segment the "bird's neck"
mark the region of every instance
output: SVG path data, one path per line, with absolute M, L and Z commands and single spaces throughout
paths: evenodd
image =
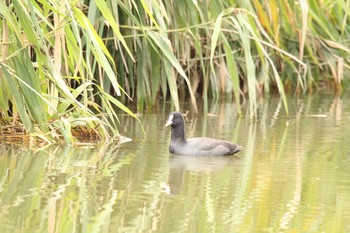
M 173 127 L 171 131 L 171 141 L 179 141 L 183 143 L 186 143 L 185 131 L 184 126 L 180 127 Z

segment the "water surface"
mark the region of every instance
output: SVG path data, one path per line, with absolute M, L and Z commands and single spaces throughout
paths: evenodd
M 210 103 L 207 114 L 190 112 L 186 121 L 187 136 L 208 136 L 237 142 L 246 148 L 236 156 L 222 157 L 190 157 L 169 155 L 168 150 L 170 131 L 164 126 L 171 108 L 166 106 L 151 113 L 139 116 L 146 130 L 145 137 L 137 121 L 125 115 L 120 116 L 122 134 L 134 140 L 119 146 L 111 144 L 94 147 L 67 147 L 53 146 L 39 149 L 28 149 L 0 144 L 0 232 L 193 232 L 350 232 L 350 102 L 348 97 L 324 94 L 300 98 L 289 98 L 290 118 L 285 117 L 279 98 L 272 98 L 261 101 L 257 120 L 237 116 L 235 106 L 230 103 Z M 191 110 L 187 105 L 183 105 L 183 111 Z

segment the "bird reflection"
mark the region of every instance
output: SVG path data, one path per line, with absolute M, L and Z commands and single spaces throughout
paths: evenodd
M 209 174 L 215 172 L 220 171 L 229 166 L 233 166 L 231 164 L 239 161 L 239 158 L 230 156 L 214 156 L 216 157 L 208 156 L 186 156 L 172 155 L 169 159 L 169 169 L 170 167 L 168 183 L 170 187 L 168 188 L 169 194 L 180 194 L 183 185 L 185 181 L 184 178 L 186 172 L 194 173 L 198 175 L 205 174 Z

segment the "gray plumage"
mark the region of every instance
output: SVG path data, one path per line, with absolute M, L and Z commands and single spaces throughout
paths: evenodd
M 169 118 L 165 126 L 171 126 L 171 139 L 169 148 L 169 152 L 173 154 L 184 155 L 197 156 L 215 156 L 232 155 L 244 149 L 240 146 L 231 142 L 222 140 L 205 137 L 198 137 L 186 139 L 185 134 L 185 125 L 184 120 L 181 113 L 177 112 L 172 112 L 169 116 Z

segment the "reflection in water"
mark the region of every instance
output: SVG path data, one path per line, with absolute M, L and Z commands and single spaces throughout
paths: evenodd
M 189 113 L 186 126 L 189 136 L 208 136 L 237 142 L 246 148 L 236 157 L 200 157 L 170 156 L 168 152 L 170 133 L 164 126 L 169 111 L 147 114 L 140 117 L 147 133 L 145 138 L 138 123 L 132 118 L 121 114 L 120 119 L 123 123 L 122 134 L 134 140 L 121 145 L 102 145 L 92 148 L 54 146 L 37 151 L 16 148 L 0 144 L 0 232 L 194 232 L 350 232 L 350 166 L 350 102 L 348 96 L 338 96 L 318 95 L 300 99 L 289 99 L 290 117 L 286 117 L 280 107 L 280 99 L 266 100 L 259 105 L 259 118 L 255 120 L 237 117 L 232 103 L 214 103 L 208 106 L 209 113 L 197 114 Z
M 212 175 L 210 173 L 214 172 L 218 172 L 228 167 L 233 168 L 233 163 L 239 158 L 231 156 L 220 156 L 214 157 L 208 156 L 210 157 L 204 156 L 187 156 L 171 155 L 169 161 L 169 180 L 170 190 L 171 194 L 180 194 L 182 186 L 184 181 L 184 177 L 185 173 L 192 173 Z

